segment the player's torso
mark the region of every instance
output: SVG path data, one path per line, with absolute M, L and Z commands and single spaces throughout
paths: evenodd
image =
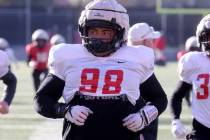
M 38 48 L 34 46 L 31 46 L 31 49 L 30 54 L 32 58 L 30 58 L 38 63 L 37 68 L 40 69 L 45 69 L 47 65 L 48 56 L 50 47 L 48 46 L 50 45 L 47 45 L 42 48 Z
M 190 62 L 194 65 L 195 68 L 193 72 L 191 80 L 193 89 L 192 92 L 192 108 L 193 116 L 200 122 L 204 125 L 210 128 L 210 58 L 206 57 L 206 55 L 202 55 L 198 56 L 194 56 L 197 57 L 195 61 L 194 62 Z
M 82 93 L 86 95 L 95 96 L 116 96 L 126 94 L 129 100 L 134 104 L 139 97 L 140 93 L 139 88 L 140 84 L 144 81 L 146 76 L 148 75 L 146 71 L 147 70 L 143 64 L 138 63 L 137 59 L 144 59 L 142 58 L 137 58 L 134 56 L 127 57 L 130 49 L 121 49 L 109 57 L 96 57 L 88 52 L 83 48 L 81 54 L 76 57 L 77 58 L 71 60 L 67 59 L 63 61 L 63 65 L 65 65 L 64 72 L 65 82 L 65 86 L 63 94 L 64 98 L 67 102 L 72 98 L 76 91 L 80 91 Z

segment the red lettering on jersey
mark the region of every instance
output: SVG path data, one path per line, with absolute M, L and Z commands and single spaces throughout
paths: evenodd
M 197 99 L 207 99 L 209 95 L 209 90 L 208 86 L 209 82 L 209 74 L 202 74 L 198 75 L 197 81 L 198 80 L 199 80 L 203 79 L 204 81 L 201 85 L 200 83 L 200 88 L 204 90 L 203 91 L 202 93 L 197 91 L 196 94 Z

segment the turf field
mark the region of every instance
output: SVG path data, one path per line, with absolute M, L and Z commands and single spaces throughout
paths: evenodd
M 0 115 L 0 140 L 59 140 L 61 133 L 62 124 L 61 120 L 56 120 L 46 119 L 36 114 L 33 108 L 33 99 L 34 93 L 32 85 L 31 72 L 24 62 L 19 62 L 19 69 L 15 69 L 13 66 L 13 70 L 16 75 L 18 79 L 17 91 L 12 105 L 11 107 L 10 114 L 6 115 Z M 156 67 L 155 72 L 160 82 L 168 95 L 168 99 L 170 99 L 171 94 L 175 87 L 177 80 L 178 80 L 177 75 L 177 63 L 168 63 L 166 67 Z M 170 112 L 168 108 L 160 117 L 159 126 L 158 140 L 176 140 L 172 136 L 170 130 L 171 125 L 170 124 Z M 190 130 L 191 114 L 189 109 L 185 104 L 183 108 L 182 118 L 188 129 Z M 3 85 L 1 82 L 0 87 L 0 96 L 2 96 Z

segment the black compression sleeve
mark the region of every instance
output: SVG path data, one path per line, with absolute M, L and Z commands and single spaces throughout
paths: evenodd
M 40 114 L 46 117 L 51 118 L 63 118 L 67 110 L 68 106 L 64 103 L 60 103 L 57 101 L 61 98 L 65 83 L 64 82 L 64 81 L 54 75 L 50 74 L 47 75 L 47 76 L 41 84 L 34 98 L 35 106 L 35 110 Z
M 173 115 L 173 119 L 179 119 L 180 117 L 181 112 L 182 108 L 182 100 L 186 95 L 186 93 L 189 93 L 192 88 L 192 85 L 187 83 L 183 81 L 179 81 L 175 90 L 172 95 L 171 102 L 171 106 L 170 104 L 172 115 Z
M 146 102 L 151 102 L 151 104 L 155 106 L 158 109 L 158 113 L 159 115 L 166 109 L 167 105 L 168 102 L 167 97 L 163 89 L 157 79 L 155 75 L 154 74 L 148 78 L 145 82 L 140 85 L 140 90 L 142 98 L 146 100 Z
M 2 79 L 4 84 L 6 85 L 5 94 L 3 98 L 4 101 L 8 103 L 8 105 L 10 105 L 14 97 L 16 90 L 17 79 L 16 78 L 14 74 L 10 71 L 8 73 L 1 78 Z

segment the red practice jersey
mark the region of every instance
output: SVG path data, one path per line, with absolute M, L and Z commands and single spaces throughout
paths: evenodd
M 50 45 L 48 44 L 43 47 L 44 48 L 40 48 L 36 47 L 33 43 L 29 43 L 31 44 L 26 45 L 26 52 L 27 56 L 28 56 L 32 59 L 29 61 L 33 61 L 37 63 L 37 66 L 36 64 L 35 69 L 41 70 L 46 69 L 47 69 L 48 58 L 50 47 Z

